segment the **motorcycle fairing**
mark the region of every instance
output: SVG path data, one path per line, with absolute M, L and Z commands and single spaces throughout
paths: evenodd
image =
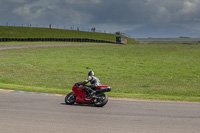
M 109 86 L 105 85 L 101 85 L 97 87 L 96 90 L 99 90 L 101 92 L 107 92 L 111 91 L 112 88 Z
M 86 90 L 85 92 L 82 88 L 75 86 L 74 85 L 72 89 L 74 93 L 74 94 L 76 97 L 76 103 L 92 103 L 92 97 L 91 99 L 90 97 L 91 100 L 89 101 L 90 100 L 86 101 L 85 102 L 86 96 Z

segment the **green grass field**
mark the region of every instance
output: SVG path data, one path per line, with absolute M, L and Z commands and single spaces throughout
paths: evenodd
M 34 28 L 28 27 L 16 27 L 4 26 L 0 26 L 0 38 L 84 38 L 100 40 L 115 42 L 116 41 L 116 37 L 120 35 L 111 34 L 99 33 L 91 32 L 87 32 L 71 30 L 52 29 L 48 28 L 38 28 L 32 27 Z M 129 44 L 138 44 L 140 43 L 136 42 L 129 38 L 125 38 L 129 41 L 126 42 Z
M 0 88 L 30 91 L 65 94 L 71 91 L 72 85 L 76 82 L 86 80 L 88 71 L 93 70 L 102 82 L 102 84 L 106 84 L 111 86 L 113 90 L 107 94 L 112 97 L 120 97 L 144 99 L 174 100 L 177 101 L 200 101 L 200 46 L 195 45 L 189 46 L 191 45 L 118 45 L 114 44 L 109 46 L 99 46 L 93 45 L 85 47 L 64 47 L 42 48 L 17 49 L 7 50 L 0 50 Z
M 199 40 L 200 42 L 200 38 L 139 38 L 138 40 L 146 44 L 182 44 L 193 45 L 197 45 L 197 44 L 199 45 L 200 44 Z

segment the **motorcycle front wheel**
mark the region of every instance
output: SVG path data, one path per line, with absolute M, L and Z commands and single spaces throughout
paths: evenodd
M 69 93 L 68 95 L 66 95 L 65 99 L 65 103 L 69 105 L 71 105 L 75 103 L 76 99 L 76 97 L 75 97 L 73 92 Z
M 97 95 L 98 98 L 94 100 L 94 106 L 99 107 L 103 107 L 108 101 L 108 96 L 105 94 L 101 94 Z

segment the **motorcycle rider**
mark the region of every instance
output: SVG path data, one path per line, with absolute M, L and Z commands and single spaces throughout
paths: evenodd
M 90 91 L 94 92 L 93 91 L 97 86 L 101 85 L 100 80 L 96 77 L 95 76 L 94 72 L 93 71 L 89 71 L 87 80 L 84 81 L 80 83 L 77 83 L 77 85 L 81 87 L 89 93 Z M 79 85 L 84 85 L 88 83 L 89 83 L 90 81 L 91 85 L 85 86 L 84 87 Z

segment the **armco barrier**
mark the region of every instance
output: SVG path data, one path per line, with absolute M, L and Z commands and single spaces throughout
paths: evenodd
M 102 40 L 97 40 L 85 38 L 0 38 L 0 42 L 4 42 L 19 41 L 29 41 L 33 42 L 38 41 L 52 41 L 67 42 L 88 42 L 103 43 L 116 43 L 114 42 Z

